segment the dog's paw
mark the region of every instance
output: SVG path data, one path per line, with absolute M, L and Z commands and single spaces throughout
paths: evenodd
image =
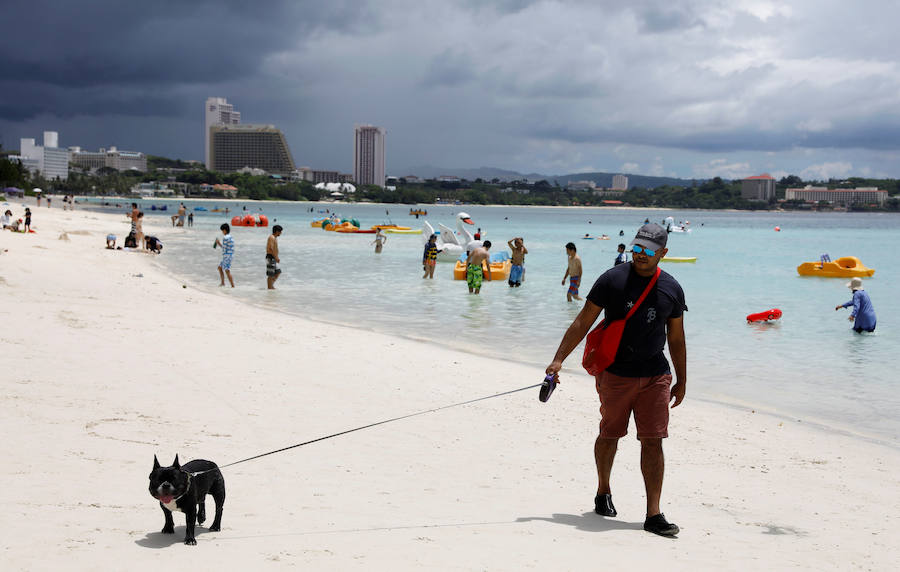
M 161 531 L 161 533 L 166 534 L 174 534 L 174 526 L 165 526 Z
M 185 545 L 196 545 L 197 543 L 195 538 L 186 538 L 184 542 Z

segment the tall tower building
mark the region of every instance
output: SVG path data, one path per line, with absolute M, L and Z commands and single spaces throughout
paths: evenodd
M 371 125 L 356 125 L 354 140 L 354 180 L 357 185 L 375 184 L 383 188 L 385 180 L 385 129 Z
M 628 177 L 620 174 L 615 174 L 612 179 L 612 185 L 611 190 L 618 191 L 626 191 L 628 188 Z
M 207 169 L 212 171 L 211 146 L 211 135 L 210 131 L 211 127 L 218 125 L 235 125 L 240 124 L 241 115 L 240 112 L 234 110 L 233 105 L 227 103 L 226 98 L 211 97 L 206 100 L 205 109 L 204 135 L 205 159 L 204 161 Z

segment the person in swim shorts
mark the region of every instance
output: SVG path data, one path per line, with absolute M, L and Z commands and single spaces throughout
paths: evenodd
M 569 278 L 569 287 L 567 293 L 567 301 L 570 302 L 574 299 L 579 300 L 583 299 L 578 295 L 582 272 L 583 271 L 581 259 L 577 254 L 577 250 L 574 243 L 570 242 L 566 244 L 566 250 L 568 258 L 568 263 L 567 270 L 561 283 L 565 286 L 566 278 Z
M 277 238 L 281 235 L 283 228 L 281 225 L 274 225 L 271 234 L 267 240 L 266 253 L 266 263 L 267 289 L 275 289 L 274 285 L 282 271 L 278 266 L 280 262 L 278 243 Z
M 232 288 L 234 287 L 234 282 L 230 271 L 234 250 L 234 240 L 230 233 L 230 227 L 226 222 L 219 227 L 223 235 L 222 239 L 216 238 L 215 246 L 222 246 L 222 259 L 218 266 L 218 271 L 220 275 L 220 286 L 225 286 L 224 280 L 226 275 Z
M 483 245 L 474 249 L 467 257 L 467 262 L 466 277 L 468 289 L 470 294 L 479 294 L 483 279 L 483 263 L 486 263 L 488 281 L 492 279 L 491 274 L 489 258 L 490 241 L 484 241 Z
M 509 287 L 519 287 L 523 278 L 524 272 L 524 256 L 529 252 L 524 245 L 522 237 L 518 237 L 507 242 L 512 252 L 511 263 L 511 268 L 508 280 Z

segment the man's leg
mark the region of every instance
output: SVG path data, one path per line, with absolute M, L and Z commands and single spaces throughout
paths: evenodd
M 230 269 L 229 269 L 225 271 L 225 272 L 228 278 L 230 284 L 233 289 L 234 287 L 234 282 L 231 274 Z
M 618 439 L 605 439 L 598 436 L 595 442 L 594 453 L 598 476 L 598 485 L 597 494 L 611 494 L 610 481 L 611 472 L 614 460 L 617 450 Z
M 660 502 L 664 473 L 664 456 L 661 438 L 641 438 L 641 470 L 644 478 L 647 500 L 647 517 L 660 514 Z
M 218 269 L 218 271 L 220 275 L 220 286 L 224 286 L 224 275 L 223 270 L 221 266 L 219 266 Z

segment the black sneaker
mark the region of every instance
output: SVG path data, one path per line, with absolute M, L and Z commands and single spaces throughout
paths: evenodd
M 613 517 L 617 516 L 617 512 L 611 500 L 611 494 L 598 494 L 595 498 L 595 513 L 608 517 Z
M 680 531 L 679 527 L 673 523 L 669 523 L 662 512 L 651 517 L 647 517 L 644 524 L 644 530 L 665 537 L 675 537 Z

